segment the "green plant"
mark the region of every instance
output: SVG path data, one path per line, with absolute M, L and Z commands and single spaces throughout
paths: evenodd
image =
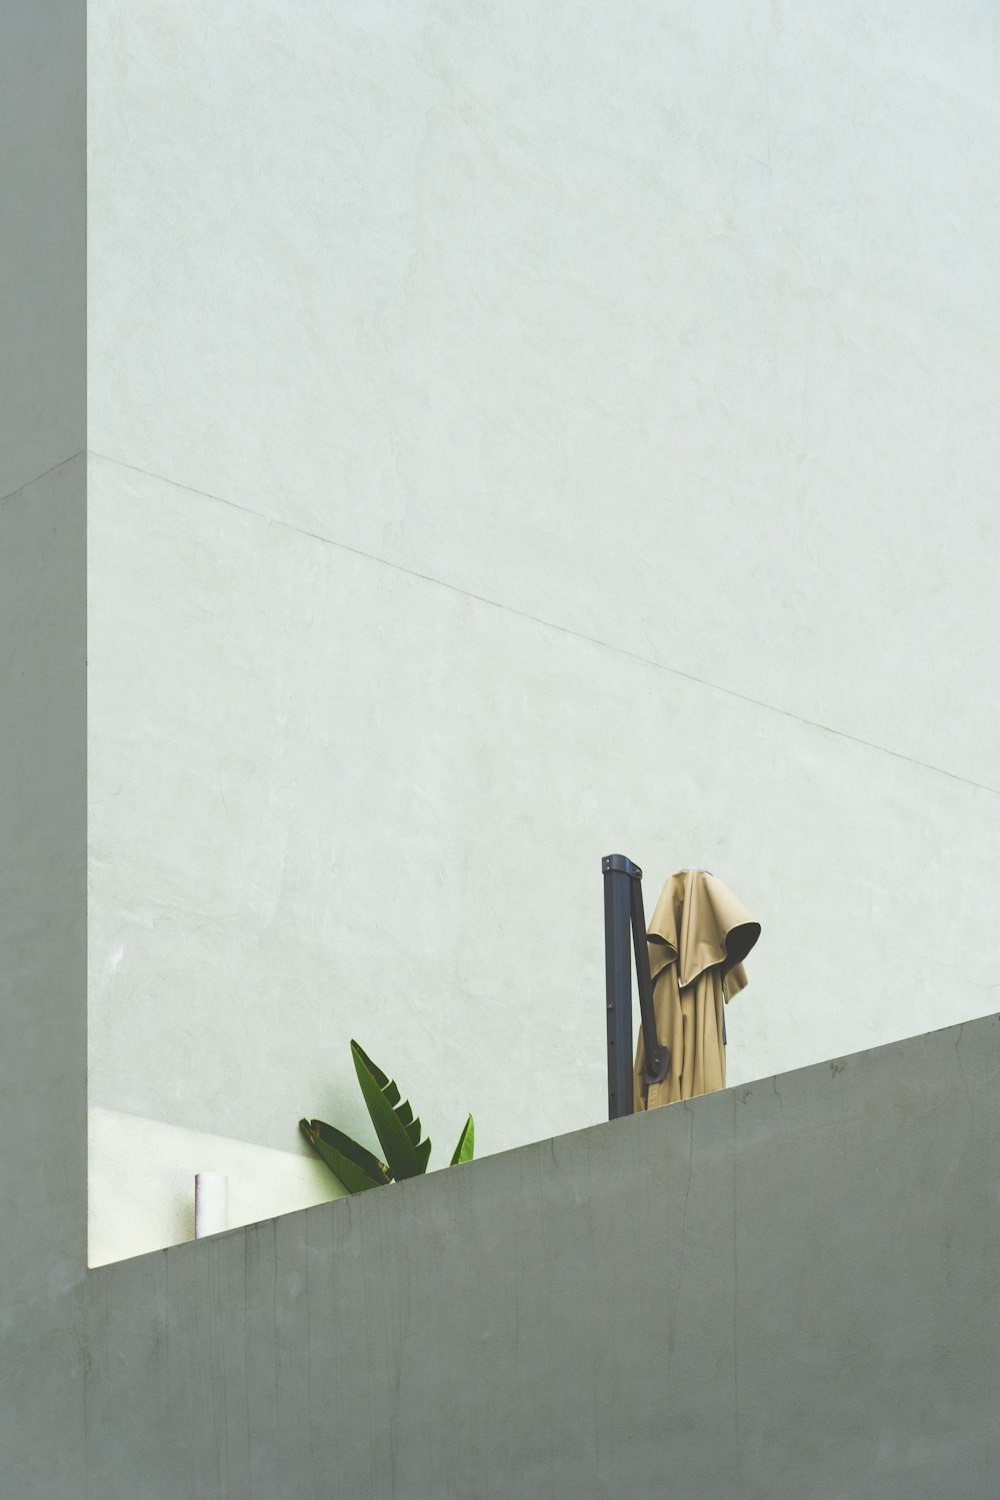
M 305 1138 L 350 1194 L 426 1173 L 431 1147 L 430 1138 L 421 1139 L 421 1123 L 407 1100 L 402 1100 L 398 1086 L 370 1059 L 356 1041 L 351 1040 L 351 1049 L 355 1068 L 366 1105 L 385 1156 L 385 1162 L 343 1132 L 323 1121 L 303 1119 L 298 1123 Z M 471 1160 L 474 1153 L 474 1122 L 470 1113 L 449 1164 L 456 1165 Z

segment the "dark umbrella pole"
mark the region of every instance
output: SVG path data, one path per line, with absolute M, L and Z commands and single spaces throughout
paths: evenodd
M 642 869 L 624 855 L 613 854 L 602 859 L 604 887 L 609 1120 L 633 1113 L 633 1066 L 631 972 L 634 953 L 644 1047 L 646 1082 L 662 1082 L 670 1066 L 670 1050 L 660 1044 L 656 1033 L 641 887 Z

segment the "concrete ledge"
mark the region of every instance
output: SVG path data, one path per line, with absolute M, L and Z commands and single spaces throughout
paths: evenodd
M 630 1497 L 856 1497 L 865 1500 L 981 1500 L 995 1492 L 1000 1465 L 997 1253 L 1000 1248 L 1000 1021 L 992 1017 L 613 1124 L 604 1124 L 383 1192 L 331 1204 L 90 1272 L 89 1491 L 105 1500 L 164 1497 L 372 1497 Z

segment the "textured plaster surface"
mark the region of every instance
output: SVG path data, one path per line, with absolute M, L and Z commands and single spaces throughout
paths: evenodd
M 486 1152 L 595 1122 L 605 1114 L 599 856 L 619 848 L 645 865 L 648 902 L 673 867 L 704 864 L 728 881 L 765 925 L 748 992 L 730 1012 L 731 1077 L 739 1082 L 986 1012 L 1000 955 L 985 891 L 996 888 L 1000 783 L 996 609 L 1000 305 L 994 268 L 1000 222 L 997 22 L 990 4 L 754 6 L 739 14 L 635 0 L 623 9 L 577 0 L 540 5 L 235 0 L 91 0 L 89 156 L 92 713 L 90 749 L 91 1088 L 95 1107 L 292 1153 L 303 1111 L 366 1128 L 346 1047 L 353 1033 L 398 1077 L 429 1125 L 440 1165 L 470 1107 Z M 171 1216 L 181 1162 L 156 1161 Z
M 1000 1461 L 996 1262 L 1000 1243 L 1000 1021 L 996 1017 L 528 1147 L 442 1174 L 90 1273 L 89 1492 L 102 1500 L 246 1500 L 252 1496 L 293 1500 L 521 1500 L 525 1496 L 695 1500 L 982 1500 L 994 1494 Z
M 1000 383 L 1000 103 L 996 9 L 992 1 L 724 7 L 633 0 L 624 8 L 588 0 L 506 3 L 226 0 L 207 11 L 201 0 L 91 0 L 90 445 L 96 451 L 898 752 L 998 789 L 997 634 L 984 626 L 995 610 Z
M 86 920 L 85 463 L 81 457 L 57 468 L 0 503 L 0 1070 L 0 1225 L 0 1495 L 18 1500 L 76 1500 L 83 1487 L 83 1282 L 86 1264 Z
M 618 847 L 641 857 L 649 873 L 647 901 L 673 864 L 703 863 L 724 877 L 765 927 L 748 967 L 752 984 L 729 1008 L 730 1078 L 739 1082 L 991 1010 L 998 961 L 995 917 L 985 893 L 1000 886 L 1000 799 L 989 793 L 246 513 L 92 458 L 90 854 L 91 1094 L 93 1104 L 294 1152 L 300 1114 L 318 1114 L 356 1133 L 368 1128 L 346 1042 L 355 1034 L 412 1097 L 435 1143 L 432 1165 L 446 1163 L 467 1109 L 475 1113 L 481 1151 L 497 1151 L 606 1118 L 601 854 Z
M 0 9 L 0 500 L 84 449 L 86 441 L 85 369 L 86 345 L 86 250 L 85 0 L 6 0 Z
M 85 8 L 83 0 L 6 0 L 0 7 L 0 1142 L 0 1496 L 8 1500 L 77 1500 L 84 1492 L 84 1282 L 86 1262 L 86 585 L 85 344 Z
M 281 1141 L 301 1108 L 348 1111 L 331 1055 L 349 1021 L 393 1019 L 413 1096 L 432 1098 L 439 1160 L 481 1074 L 493 1149 L 504 1144 L 514 1075 L 526 1133 L 547 1134 L 542 1095 L 568 1091 L 559 1129 L 604 1106 L 589 1034 L 600 965 L 569 929 L 559 973 L 538 968 L 565 913 L 600 912 L 595 858 L 612 846 L 718 865 L 794 955 L 822 1051 L 872 972 L 867 1011 L 915 1029 L 951 1004 L 984 1009 L 995 966 L 984 925 L 995 800 L 960 779 L 997 785 L 985 693 L 993 666 L 984 622 L 995 535 L 981 500 L 995 471 L 992 242 L 995 30 L 985 5 L 899 18 L 853 7 L 795 20 L 756 10 L 738 30 L 669 10 L 322 7 L 121 7 L 94 0 L 92 445 L 119 462 L 94 461 L 91 596 L 96 645 L 89 918 L 101 976 L 94 988 L 97 1079 L 121 1108 L 203 1122 Z M 0 1488 L 14 1499 L 660 1494 L 982 1500 L 996 1476 L 997 1023 L 992 1019 L 504 1155 L 431 1179 L 92 1272 L 85 1324 L 86 619 L 83 341 L 82 6 L 12 2 L 0 17 L 0 689 L 0 1014 L 4 1020 Z M 743 1068 L 790 1039 L 772 998 L 789 982 L 762 947 L 754 973 L 762 1031 L 744 1034 Z M 541 832 L 553 863 L 537 904 L 508 907 Z M 857 930 L 864 962 L 828 1003 L 832 949 Z M 224 830 L 206 787 L 221 772 L 236 811 Z M 344 718 L 332 719 L 316 670 L 342 694 Z M 744 705 L 678 670 L 772 702 Z M 561 1072 L 571 1005 L 578 1066 Z M 946 767 L 942 776 L 843 735 Z M 890 519 L 892 489 L 911 506 L 906 527 Z

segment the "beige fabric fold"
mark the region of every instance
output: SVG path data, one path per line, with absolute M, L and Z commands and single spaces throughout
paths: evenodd
M 760 936 L 760 926 L 722 881 L 702 870 L 681 870 L 668 877 L 646 930 L 658 1040 L 670 1047 L 670 1068 L 663 1082 L 647 1086 L 644 1077 L 645 1058 L 641 1027 L 634 1068 L 634 1110 L 638 1112 L 726 1087 L 726 1051 L 723 1039 L 723 1005 L 748 985 L 743 961 Z

